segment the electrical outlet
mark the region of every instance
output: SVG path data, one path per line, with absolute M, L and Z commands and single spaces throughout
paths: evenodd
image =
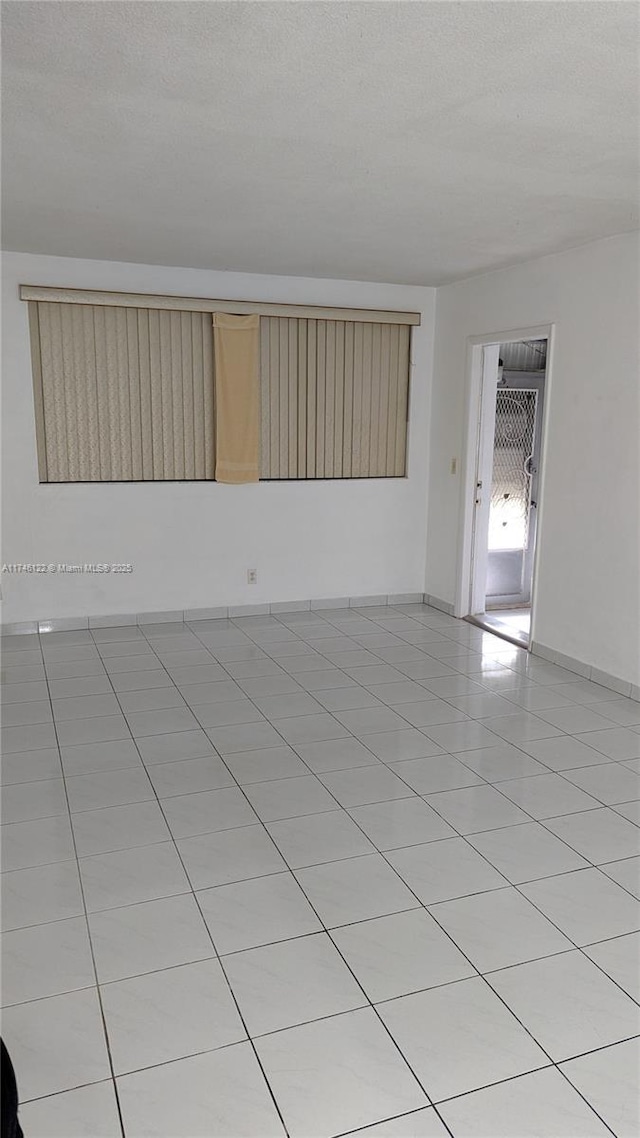
M 451 475 L 455 475 L 457 472 L 457 459 L 458 458 L 454 457 L 451 459 L 450 470 Z
M 253 585 L 257 584 L 258 575 L 256 569 L 249 569 L 247 572 L 247 582 L 249 585 Z

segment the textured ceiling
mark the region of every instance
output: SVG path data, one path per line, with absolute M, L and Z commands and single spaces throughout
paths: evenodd
M 638 225 L 638 5 L 627 0 L 467 2 L 200 2 L 73 2 L 12 0 L 3 4 L 3 162 L 4 248 L 41 253 L 257 272 L 437 284 L 632 229 Z

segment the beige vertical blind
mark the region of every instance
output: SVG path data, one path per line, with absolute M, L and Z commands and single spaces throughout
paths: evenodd
M 265 317 L 261 318 L 261 479 L 385 477 L 403 476 L 406 472 L 410 326 L 398 324 L 301 318 Z
M 216 313 L 213 317 L 216 388 L 216 480 L 235 484 L 257 482 L 259 477 L 259 316 Z
M 30 301 L 29 306 L 40 481 L 54 482 L 213 479 L 215 467 L 212 317 L 207 313 L 101 305 Z
M 406 474 L 411 325 L 419 322 L 418 314 L 301 308 L 295 306 L 239 304 L 229 302 L 226 314 L 218 301 L 67 290 L 22 285 L 21 294 L 29 305 L 39 477 L 42 482 L 181 480 L 309 479 L 399 477 Z M 251 321 L 252 352 L 259 371 L 259 384 L 251 363 L 252 383 L 242 389 L 251 395 L 236 405 L 239 390 L 236 363 L 221 373 L 214 360 L 214 323 Z M 242 417 L 226 414 L 243 405 Z M 230 468 L 234 461 L 247 468 L 242 472 Z

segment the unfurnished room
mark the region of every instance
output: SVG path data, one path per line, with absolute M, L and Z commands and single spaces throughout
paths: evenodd
M 640 6 L 625 0 L 2 0 L 2 157 L 1 943 L 2 1138 L 639 1138 L 640 1126 Z

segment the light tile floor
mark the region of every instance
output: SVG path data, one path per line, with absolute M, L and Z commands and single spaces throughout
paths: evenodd
M 27 1138 L 270 1138 L 329 1138 L 354 1132 L 381 1138 L 578 1138 L 638 1135 L 640 921 L 639 904 L 640 705 L 424 605 L 314 612 L 7 637 L 3 641 L 3 1032 L 17 1068 Z

